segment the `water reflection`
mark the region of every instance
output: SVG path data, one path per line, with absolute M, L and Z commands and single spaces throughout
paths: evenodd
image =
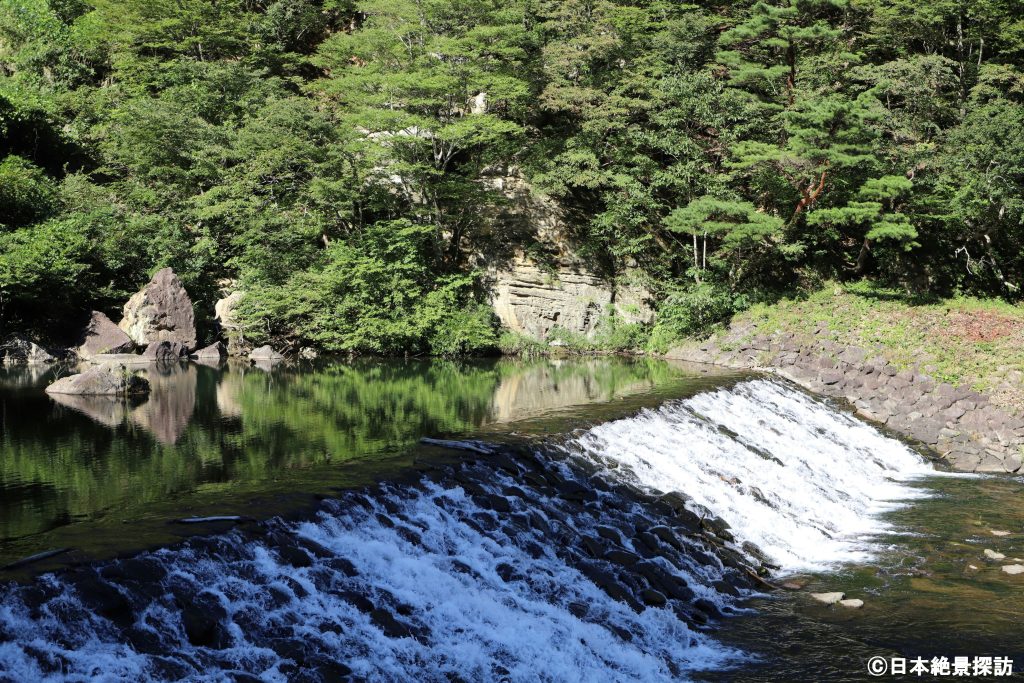
M 271 373 L 244 363 L 211 367 L 193 363 L 143 369 L 152 386 L 150 396 L 128 402 L 107 397 L 47 396 L 42 388 L 66 369 L 10 368 L 0 370 L 0 563 L 58 543 L 50 531 L 100 522 L 111 524 L 198 509 L 211 500 L 221 505 L 240 498 L 345 485 L 350 466 L 402 457 L 421 437 L 460 434 L 488 424 L 505 423 L 569 406 L 580 406 L 646 391 L 691 374 L 664 361 L 609 359 L 520 363 L 502 360 L 463 364 L 448 362 L 375 362 L 321 365 L 314 368 L 277 365 Z
M 194 365 L 177 364 L 170 367 L 159 367 L 147 373 L 150 384 L 150 392 L 147 400 L 139 407 L 132 410 L 129 417 L 134 424 L 148 431 L 162 444 L 175 444 L 184 432 L 191 418 L 195 407 L 197 382 L 197 369 Z
M 109 396 L 81 396 L 66 394 L 53 394 L 49 397 L 55 403 L 83 414 L 100 424 L 113 429 L 127 422 L 145 430 L 161 443 L 170 445 L 176 443 L 184 432 L 193 414 L 196 396 L 197 370 L 195 366 L 176 363 L 144 366 L 140 373 L 150 381 L 150 391 L 147 396 L 126 398 Z
M 132 405 L 143 402 L 146 400 L 133 397 L 127 400 L 118 397 L 106 396 L 82 396 L 67 394 L 51 394 L 51 400 L 64 407 L 80 412 L 100 424 L 112 428 L 114 428 L 124 423 L 131 411 Z

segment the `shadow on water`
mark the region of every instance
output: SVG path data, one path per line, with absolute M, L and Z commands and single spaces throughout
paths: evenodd
M 722 381 L 704 378 L 699 370 L 662 361 L 604 358 L 572 360 L 449 362 L 363 362 L 258 368 L 247 364 L 143 366 L 152 388 L 148 397 L 127 401 L 105 397 L 47 396 L 42 388 L 69 368 L 11 368 L 0 370 L 0 566 L 46 550 L 69 547 L 75 551 L 57 558 L 62 562 L 109 556 L 169 542 L 201 530 L 168 524 L 171 519 L 193 516 L 239 514 L 262 518 L 311 505 L 319 493 L 369 483 L 415 466 L 412 448 L 424 436 L 457 436 L 480 430 L 507 433 L 514 422 L 525 432 L 540 433 L 614 415 Z

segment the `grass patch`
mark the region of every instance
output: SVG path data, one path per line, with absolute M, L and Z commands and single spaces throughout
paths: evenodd
M 757 324 L 756 334 L 791 333 L 806 339 L 812 338 L 823 322 L 828 327 L 827 337 L 843 344 L 860 346 L 905 369 L 915 368 L 939 380 L 958 385 L 968 383 L 978 390 L 1020 393 L 1020 371 L 1024 369 L 1024 308 L 1003 301 L 965 297 L 925 301 L 911 299 L 896 291 L 880 289 L 859 282 L 854 285 L 831 284 L 803 299 L 783 300 L 771 305 L 759 304 L 736 316 L 735 323 L 752 322 Z

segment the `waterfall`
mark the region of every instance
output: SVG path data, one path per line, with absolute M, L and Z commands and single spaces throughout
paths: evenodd
M 907 483 L 936 472 L 920 454 L 864 423 L 790 387 L 774 381 L 756 380 L 644 411 L 639 416 L 594 427 L 572 443 L 576 451 L 588 457 L 625 466 L 638 483 L 660 490 L 686 493 L 698 509 L 705 508 L 729 523 L 739 542 L 752 542 L 784 570 L 821 570 L 840 563 L 868 561 L 872 552 L 871 537 L 890 529 L 878 516 L 916 498 L 927 496 L 928 492 Z
M 339 680 L 349 675 L 365 680 L 650 681 L 687 679 L 689 672 L 738 666 L 747 656 L 717 642 L 714 635 L 761 585 L 750 579 L 762 555 L 780 571 L 821 569 L 870 557 L 872 537 L 888 529 L 880 514 L 926 493 L 908 484 L 932 470 L 923 458 L 900 442 L 788 386 L 768 380 L 754 380 L 680 400 L 526 450 L 477 445 L 471 458 L 398 481 L 324 500 L 315 516 L 294 523 L 277 519 L 129 558 L 39 577 L 28 585 L 0 585 L 0 680 Z

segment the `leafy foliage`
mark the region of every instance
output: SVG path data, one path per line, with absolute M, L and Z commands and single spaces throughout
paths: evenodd
M 501 248 L 533 253 L 538 245 L 503 223 L 503 198 L 489 178 L 518 173 L 565 208 L 568 241 L 592 268 L 614 282 L 639 269 L 658 297 L 660 317 L 652 343 L 703 330 L 739 307 L 825 279 L 872 281 L 914 293 L 970 293 L 1020 299 L 1024 276 L 1024 7 L 1016 0 L 746 0 L 730 3 L 619 0 L 0 0 L 0 311 L 2 326 L 46 329 L 79 310 L 112 310 L 157 267 L 173 265 L 207 314 L 226 281 L 250 292 L 244 313 L 252 334 L 285 343 L 352 352 L 461 354 L 491 349 L 499 342 L 475 272 Z M 644 345 L 648 332 L 614 323 L 605 325 L 609 349 Z

